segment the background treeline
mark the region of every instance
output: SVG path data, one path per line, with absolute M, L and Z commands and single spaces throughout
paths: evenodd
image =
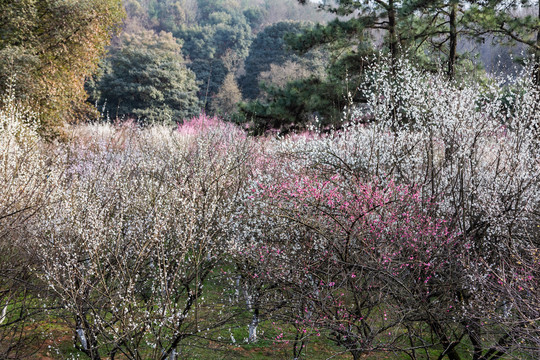
M 238 112 L 237 105 L 244 99 L 256 99 L 260 94 L 259 83 L 263 78 L 270 84 L 274 82 L 284 82 L 314 73 L 324 67 L 324 61 L 320 56 L 304 60 L 288 49 L 283 38 L 289 33 L 298 33 L 310 27 L 310 22 L 322 22 L 333 16 L 317 11 L 315 6 L 304 7 L 297 3 L 285 0 L 271 1 L 210 0 L 146 1 L 130 0 L 123 2 L 127 13 L 122 35 L 114 40 L 108 56 L 102 62 L 101 73 L 88 84 L 92 101 L 105 106 L 101 108 L 111 117 L 124 117 L 140 119 L 144 122 L 163 121 L 177 122 L 203 111 L 227 116 L 236 121 L 246 121 Z M 154 36 L 154 42 L 159 43 L 165 38 L 177 43 L 174 55 L 169 48 L 161 52 L 155 50 L 163 45 L 150 47 L 143 42 L 134 39 Z M 180 72 L 193 81 L 172 81 Z M 270 65 L 285 66 L 287 74 L 277 69 L 272 70 Z M 183 104 L 174 103 L 171 99 L 181 97 Z M 160 75 L 151 72 L 157 67 L 162 71 Z M 165 52 L 171 57 L 166 60 Z M 154 112 L 155 116 L 145 113 Z
M 506 73 L 512 73 L 512 55 L 519 61 L 530 61 L 540 50 L 538 1 L 387 0 L 374 2 L 342 0 L 313 2 L 304 0 L 151 0 L 49 1 L 5 1 L 0 2 L 0 57 L 0 88 L 4 93 L 12 82 L 17 93 L 39 113 L 43 133 L 56 134 L 63 123 L 103 118 L 116 119 L 134 119 L 143 124 L 154 122 L 177 123 L 202 111 L 223 116 L 234 122 L 245 123 L 256 135 L 272 129 L 283 132 L 313 126 L 340 126 L 342 115 L 366 100 L 356 87 L 365 76 L 364 68 L 382 53 L 394 59 L 405 56 L 426 71 L 445 71 L 450 79 L 488 81 L 485 70 L 494 71 L 500 58 Z
M 179 71 L 164 65 L 156 51 L 150 49 L 148 57 L 141 59 L 135 78 L 129 76 L 127 69 L 117 63 L 123 49 L 132 46 L 121 36 L 115 40 L 108 57 L 103 61 L 102 70 L 106 74 L 90 86 L 93 94 L 91 101 L 98 104 L 107 116 L 135 118 L 144 121 L 174 121 L 197 114 L 200 109 L 238 123 L 245 123 L 255 135 L 272 129 L 282 132 L 303 129 L 307 126 L 341 126 L 343 112 L 351 115 L 351 109 L 365 101 L 365 96 L 356 89 L 365 76 L 364 68 L 381 54 L 387 54 L 394 60 L 404 56 L 428 72 L 444 71 L 450 79 L 489 82 L 488 72 L 514 73 L 517 60 L 522 62 L 538 52 L 539 15 L 537 2 L 431 0 L 377 1 L 266 1 L 216 0 L 140 1 L 124 1 L 127 14 L 124 24 L 124 33 L 136 38 L 149 30 L 157 37 L 172 36 L 178 43 L 177 60 L 196 81 L 179 81 L 174 85 L 151 73 L 152 66 L 162 67 L 164 74 Z M 181 95 L 184 105 L 172 103 L 168 94 L 174 88 Z M 160 109 L 158 117 L 147 114 L 151 109 Z

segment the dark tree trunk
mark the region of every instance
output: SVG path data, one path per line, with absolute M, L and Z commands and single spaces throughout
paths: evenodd
M 439 358 L 439 359 L 443 359 L 446 355 L 449 360 L 462 360 L 459 354 L 455 348 L 457 344 L 456 342 L 452 342 L 447 336 L 444 330 L 439 322 L 435 320 L 429 321 L 429 325 L 438 338 L 439 338 L 440 342 L 445 349 Z
M 535 56 L 534 75 L 533 73 L 534 78 L 534 82 L 537 87 L 540 87 L 540 49 L 540 30 L 537 31 L 536 44 Z M 540 4 L 539 2 L 538 9 L 538 19 L 540 22 Z
M 78 338 L 81 344 L 80 347 L 76 345 L 77 348 L 83 352 L 92 360 L 101 360 L 99 353 L 97 340 L 95 336 L 92 331 L 91 327 L 86 318 L 86 313 L 84 310 L 82 316 L 76 316 L 76 329 L 75 338 Z
M 450 2 L 450 7 L 449 22 L 450 26 L 449 39 L 449 45 L 448 68 L 447 73 L 450 80 L 453 80 L 455 77 L 455 65 L 457 54 L 456 52 L 457 48 L 457 3 L 453 1 Z
M 468 323 L 466 328 L 467 330 L 468 336 L 470 341 L 473 346 L 473 360 L 479 360 L 482 356 L 482 346 L 481 342 L 480 333 L 481 330 L 479 326 L 475 323 L 470 322 L 472 323 Z
M 363 351 L 357 350 L 350 350 L 351 355 L 352 355 L 354 360 L 358 360 L 361 359 L 362 355 L 363 355 Z
M 396 32 L 396 11 L 393 0 L 389 0 L 387 9 L 388 13 L 388 18 L 389 44 L 392 62 L 394 65 L 396 61 L 398 56 L 398 44 Z

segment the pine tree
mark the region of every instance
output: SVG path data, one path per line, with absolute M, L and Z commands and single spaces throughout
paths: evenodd
M 471 8 L 468 15 L 471 26 L 471 31 L 481 35 L 486 34 L 491 34 L 503 39 L 508 43 L 519 43 L 525 45 L 534 60 L 534 80 L 536 85 L 540 87 L 540 2 L 533 0 L 512 1 L 494 0 L 483 0 L 475 3 Z

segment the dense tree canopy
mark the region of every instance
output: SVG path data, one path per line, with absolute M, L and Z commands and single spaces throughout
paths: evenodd
M 220 11 L 210 11 L 213 7 L 208 5 L 201 10 L 202 17 L 198 25 L 191 27 L 184 26 L 178 31 L 173 34 L 184 41 L 184 49 L 190 62 L 189 67 L 195 72 L 197 79 L 202 82 L 199 97 L 204 103 L 205 107 L 209 105 L 210 98 L 218 92 L 228 72 L 226 65 L 224 61 L 228 52 L 232 52 L 242 59 L 246 57 L 251 41 L 251 29 L 242 13 L 235 11 L 234 7 L 229 10 L 225 7 Z
M 248 56 L 245 61 L 245 73 L 240 80 L 240 84 L 243 95 L 248 99 L 254 99 L 259 96 L 260 90 L 258 78 L 262 72 L 270 70 L 270 65 L 273 64 L 281 65 L 288 60 L 293 61 L 298 61 L 300 57 L 287 47 L 285 40 L 285 36 L 289 34 L 298 34 L 304 29 L 308 29 L 308 24 L 297 22 L 284 21 L 276 23 L 267 27 L 257 34 L 250 47 Z
M 287 31 L 281 31 L 278 40 L 264 44 L 268 48 L 262 49 L 255 44 L 255 56 L 248 60 L 244 72 L 244 61 L 252 44 L 253 36 L 281 21 L 294 21 L 303 20 L 322 21 L 334 15 L 317 11 L 315 6 L 305 7 L 288 0 L 156 0 L 150 1 L 126 0 L 125 4 L 128 15 L 126 30 L 131 31 L 142 28 L 151 29 L 157 32 L 164 31 L 171 32 L 173 36 L 183 41 L 183 53 L 188 62 L 188 67 L 195 73 L 200 85 L 198 96 L 207 112 L 229 113 L 230 106 L 227 111 L 215 108 L 217 103 L 223 103 L 224 98 L 223 87 L 230 88 L 233 82 L 239 83 L 245 96 L 252 97 L 244 89 L 245 83 L 252 88 L 248 92 L 258 92 L 258 78 L 261 72 L 270 70 L 269 64 L 284 55 L 283 37 Z M 256 62 L 260 60 L 260 50 L 265 52 L 262 65 L 258 68 Z M 224 83 L 227 76 L 235 78 L 229 79 L 226 86 Z M 234 58 L 232 69 L 228 63 Z M 292 53 L 288 57 L 298 59 Z M 279 60 L 277 64 L 281 64 L 286 60 Z M 214 97 L 220 97 L 219 101 L 214 101 Z M 240 99 L 236 94 L 233 98 Z
M 535 83 L 540 86 L 540 2 L 532 0 L 514 1 L 486 0 L 474 3 L 467 15 L 471 27 L 473 31 L 481 35 L 486 34 L 491 34 L 504 41 L 511 44 L 520 44 L 525 46 L 530 55 L 534 57 L 535 67 L 536 69 L 534 73 Z
M 198 87 L 194 73 L 187 68 L 181 53 L 181 46 L 175 38 L 169 33 L 156 34 L 151 31 L 143 31 L 139 33 L 125 34 L 121 37 L 120 44 L 112 49 L 108 59 L 109 67 L 99 82 L 98 87 L 100 94 L 100 103 L 105 105 L 110 117 L 114 118 L 121 117 L 134 118 L 146 122 L 178 122 L 199 112 L 200 108 L 196 94 Z
M 258 133 L 277 128 L 286 132 L 292 129 L 303 129 L 309 123 L 324 127 L 341 123 L 341 118 L 344 108 L 354 102 L 359 102 L 357 88 L 367 56 L 373 54 L 373 47 L 369 38 L 362 32 L 351 38 L 350 34 L 358 30 L 355 24 L 336 19 L 326 25 L 304 26 L 282 23 L 269 27 L 258 35 L 260 43 L 256 48 L 254 43 L 246 60 L 246 79 L 243 83 L 246 87 L 242 89 L 248 94 L 258 91 L 259 85 L 265 94 L 265 98 L 256 100 L 242 106 L 243 113 L 254 120 L 254 131 Z M 289 67 L 293 67 L 294 61 L 298 64 L 302 64 L 312 72 L 305 76 L 293 77 L 288 84 L 276 86 L 271 80 L 264 84 L 257 80 L 257 87 L 253 85 L 254 80 L 249 77 L 250 72 L 264 74 L 277 65 L 285 64 L 289 60 Z M 270 51 L 264 49 L 273 47 L 284 49 L 273 56 L 269 55 Z M 287 69 L 282 68 L 282 73 L 287 73 Z
M 70 1 L 24 0 L 20 1 L 2 0 L 0 4 L 0 92 L 5 92 L 11 77 L 15 81 L 17 93 L 20 99 L 41 113 L 41 122 L 50 130 L 54 125 L 62 122 L 61 118 L 73 116 L 83 107 L 86 96 L 84 89 L 84 81 L 94 70 L 124 13 L 120 0 L 80 0 Z

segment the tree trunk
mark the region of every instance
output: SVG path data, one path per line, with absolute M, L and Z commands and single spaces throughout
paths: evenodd
M 351 354 L 354 360 L 358 360 L 361 359 L 362 355 L 363 355 L 363 351 L 358 350 L 354 350 L 352 349 L 348 351 L 351 353 Z
M 253 343 L 257 342 L 257 329 L 259 322 L 259 311 L 258 307 L 255 307 L 253 314 L 252 322 L 249 325 L 249 332 L 248 341 L 249 343 Z
M 398 54 L 398 44 L 396 32 L 396 11 L 393 0 L 389 0 L 387 9 L 388 13 L 388 22 L 389 40 L 389 44 L 391 56 L 392 63 L 395 64 L 397 60 Z
M 536 44 L 535 57 L 534 72 L 533 77 L 534 75 L 534 82 L 537 87 L 540 87 L 540 34 L 540 30 L 537 31 Z M 540 20 L 540 4 L 539 2 L 538 9 L 538 20 Z
M 457 48 L 457 3 L 451 0 L 450 5 L 450 9 L 449 22 L 450 26 L 449 39 L 449 48 L 448 65 L 448 69 L 447 73 L 450 80 L 453 80 L 455 77 L 455 65 L 457 53 L 456 54 Z
M 8 308 L 9 302 L 10 301 L 6 301 L 6 303 L 3 309 L 1 314 L 0 315 L 0 326 L 6 320 L 6 316 Z
M 439 339 L 441 344 L 445 349 L 439 358 L 440 359 L 444 358 L 444 356 L 447 356 L 449 360 L 461 360 L 459 353 L 455 349 L 456 343 L 451 341 L 447 336 L 439 322 L 437 320 L 433 320 L 428 322 L 430 327 Z
M 470 341 L 473 346 L 473 360 L 479 360 L 482 356 L 482 348 L 481 339 L 480 335 L 481 329 L 476 323 L 472 322 L 468 323 L 466 327 L 468 335 Z
M 101 360 L 99 354 L 97 341 L 92 331 L 88 322 L 85 317 L 85 312 L 84 310 L 82 316 L 76 316 L 76 327 L 75 331 L 78 339 L 81 344 L 80 350 L 81 350 L 92 360 Z

